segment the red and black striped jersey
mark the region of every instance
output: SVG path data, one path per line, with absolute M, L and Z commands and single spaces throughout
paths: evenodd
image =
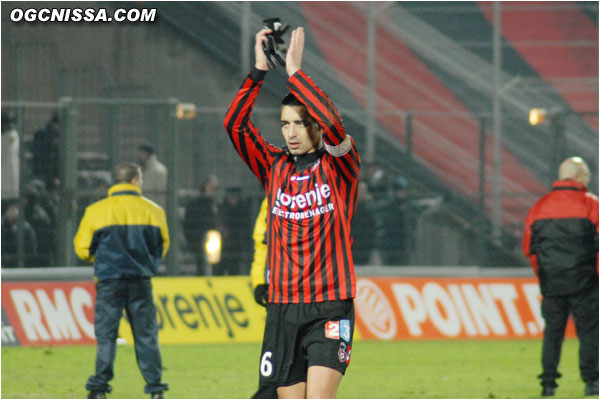
M 264 186 L 268 197 L 268 246 L 267 267 L 270 274 L 269 301 L 275 303 L 307 303 L 340 300 L 354 298 L 356 290 L 354 267 L 351 250 L 352 238 L 350 228 L 358 194 L 358 184 L 360 161 L 353 139 L 345 133 L 340 115 L 327 96 L 301 69 L 288 79 L 287 87 L 307 108 L 310 114 L 318 123 L 323 132 L 324 150 L 317 152 L 314 163 L 306 169 L 296 169 L 292 155 L 286 150 L 267 143 L 251 120 L 251 113 L 266 73 L 255 68 L 247 77 L 230 106 L 225 118 L 224 125 L 238 153 Z

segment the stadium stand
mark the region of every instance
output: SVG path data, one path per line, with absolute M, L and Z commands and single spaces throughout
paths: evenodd
M 134 6 L 157 8 L 159 17 L 150 30 L 142 26 L 79 26 L 78 31 L 89 42 L 109 33 L 120 46 L 117 52 L 99 46 L 97 60 L 70 54 L 67 28 L 41 39 L 39 34 L 23 35 L 40 27 L 19 26 L 13 33 L 5 23 L 2 32 L 15 35 L 7 54 L 14 60 L 3 73 L 18 77 L 3 93 L 3 99 L 57 101 L 62 95 L 78 98 L 163 98 L 175 96 L 193 101 L 205 110 L 200 118 L 181 133 L 188 147 L 200 149 L 195 153 L 181 153 L 182 170 L 193 171 L 182 178 L 183 189 L 191 190 L 200 179 L 196 174 L 216 173 L 214 165 L 232 163 L 222 182 L 227 186 L 251 181 L 236 163 L 235 154 L 209 150 L 222 147 L 223 139 L 214 135 L 197 136 L 195 131 L 212 132 L 219 129 L 220 112 L 232 92 L 248 64 L 250 44 L 239 43 L 242 34 L 252 35 L 264 17 L 278 16 L 291 25 L 308 28 L 305 67 L 336 102 L 363 155 L 366 143 L 366 47 L 368 2 L 253 2 L 250 6 L 237 2 L 140 2 Z M 377 80 L 376 159 L 397 175 L 402 175 L 425 197 L 442 197 L 445 205 L 471 232 L 488 233 L 491 213 L 492 150 L 493 142 L 490 114 L 492 99 L 492 5 L 484 2 L 391 2 L 377 16 L 376 76 Z M 535 198 L 546 190 L 551 147 L 549 130 L 528 125 L 527 112 L 531 107 L 559 108 L 571 114 L 598 110 L 597 49 L 597 4 L 582 2 L 521 2 L 517 5 L 503 4 L 503 96 L 502 201 L 505 257 L 496 262 L 507 264 L 522 263 L 515 241 L 520 235 L 523 216 Z M 157 107 L 121 106 L 107 119 L 110 109 L 87 105 L 79 109 L 78 149 L 89 157 L 94 150 L 110 154 L 109 141 L 100 140 L 106 131 L 121 141 L 116 148 L 120 157 L 133 156 L 134 144 L 149 138 L 165 146 L 167 139 L 159 134 L 166 121 Z M 572 116 L 565 120 L 569 152 L 583 156 L 595 171 L 598 164 L 598 116 Z M 482 119 L 485 123 L 486 186 L 483 221 L 479 208 L 480 134 Z M 261 95 L 265 104 L 276 104 L 282 92 L 283 71 L 276 70 L 277 79 L 269 78 Z M 45 121 L 47 112 L 27 109 L 23 118 L 25 138 Z M 113 3 L 107 7 L 132 6 L 124 3 Z M 573 56 L 585 61 L 572 63 Z M 595 180 L 590 190 L 598 191 Z

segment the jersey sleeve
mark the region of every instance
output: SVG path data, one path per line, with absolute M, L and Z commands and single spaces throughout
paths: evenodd
M 333 156 L 336 167 L 347 181 L 356 180 L 359 174 L 360 159 L 358 155 L 354 141 L 345 131 L 340 114 L 326 94 L 315 84 L 313 80 L 300 69 L 289 78 L 287 86 L 290 91 L 306 106 L 311 116 L 316 120 L 323 132 L 323 139 L 327 153 Z
M 273 154 L 282 151 L 278 148 L 267 143 L 260 134 L 258 128 L 252 123 L 251 118 L 252 111 L 259 91 L 264 81 L 265 71 L 254 69 L 245 80 L 230 105 L 224 120 L 224 126 L 236 150 L 242 159 L 251 170 L 258 178 L 263 186 L 266 185 L 268 174 L 273 158 Z

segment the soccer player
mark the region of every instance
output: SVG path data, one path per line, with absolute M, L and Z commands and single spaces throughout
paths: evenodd
M 354 299 L 356 287 L 351 247 L 352 238 L 350 228 L 357 198 L 360 161 L 353 139 L 347 135 L 338 112 L 326 95 L 301 68 L 305 36 L 302 27 L 293 30 L 285 60 L 289 93 L 283 98 L 281 110 L 281 128 L 286 147 L 280 148 L 266 142 L 249 118 L 269 66 L 262 46 L 272 30 L 264 28 L 255 35 L 255 67 L 249 74 L 229 107 L 224 124 L 236 150 L 264 187 L 268 198 L 267 268 L 270 274 L 266 324 L 260 363 L 260 384 L 277 386 L 279 398 L 334 398 L 343 375 L 350 361 L 354 323 Z

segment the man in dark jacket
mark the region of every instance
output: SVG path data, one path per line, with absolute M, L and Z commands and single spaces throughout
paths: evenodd
M 146 382 L 145 392 L 151 394 L 151 398 L 163 398 L 163 391 L 168 389 L 168 384 L 161 382 L 162 362 L 158 341 L 158 325 L 150 278 L 157 273 L 160 260 L 167 252 L 170 242 L 164 209 L 141 195 L 142 173 L 137 164 L 125 163 L 117 166 L 115 176 L 116 183 L 108 190 L 108 197 L 87 207 L 74 240 L 75 251 L 80 258 L 94 262 L 94 273 L 97 280 L 94 325 L 97 341 L 96 374 L 90 377 L 86 385 L 90 398 L 105 398 L 105 394 L 113 389 L 108 383 L 113 377 L 118 329 L 124 308 L 132 328 L 138 365 Z
M 589 168 L 580 157 L 566 159 L 559 167 L 559 180 L 554 182 L 552 191 L 541 198 L 528 213 L 523 241 L 523 249 L 539 279 L 541 292 L 543 296 L 541 310 L 545 323 L 542 356 L 543 373 L 539 376 L 543 389 L 542 396 L 553 396 L 557 386 L 556 379 L 562 376 L 557 372 L 568 314 L 573 315 L 580 346 L 579 356 L 581 377 L 586 382 L 585 395 L 598 395 L 598 244 L 599 201 L 597 197 L 587 192 L 586 186 L 590 179 Z

